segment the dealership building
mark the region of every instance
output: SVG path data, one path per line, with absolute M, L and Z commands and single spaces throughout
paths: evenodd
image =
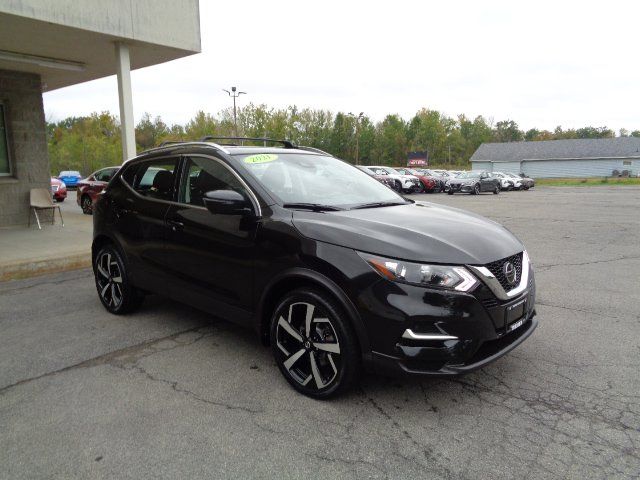
M 47 148 L 42 93 L 99 78 L 117 75 L 117 89 L 112 93 L 119 98 L 123 153 L 123 160 L 136 154 L 130 70 L 151 66 L 200 52 L 200 25 L 198 0 L 82 0 L 15 0 L 0 2 L 0 227 L 27 224 L 29 216 L 29 193 L 32 188 L 50 188 L 50 169 Z
M 473 170 L 499 171 L 515 173 L 523 173 L 533 178 L 606 177 L 622 175 L 637 176 L 640 172 L 640 137 L 621 137 L 620 138 L 582 139 L 497 143 L 483 143 L 470 158 Z

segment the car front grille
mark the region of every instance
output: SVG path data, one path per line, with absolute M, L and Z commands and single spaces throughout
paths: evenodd
M 516 287 L 520 280 L 522 273 L 522 252 L 515 255 L 487 264 L 486 267 L 496 278 L 506 292 L 507 292 Z M 517 280 L 515 284 L 510 284 L 507 280 L 504 271 L 504 264 L 510 262 L 515 266 L 517 274 Z

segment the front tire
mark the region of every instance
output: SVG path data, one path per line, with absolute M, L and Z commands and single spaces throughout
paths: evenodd
M 472 193 L 474 195 L 479 195 L 481 193 L 481 189 L 479 184 L 475 184 Z
M 355 334 L 343 309 L 333 298 L 319 290 L 308 288 L 299 288 L 284 296 L 275 309 L 270 323 L 270 335 L 272 351 L 276 362 L 282 374 L 294 389 L 303 394 L 316 399 L 326 399 L 347 391 L 357 382 L 361 368 L 360 352 Z
M 98 253 L 95 257 L 93 266 L 96 286 L 99 297 L 103 305 L 110 313 L 118 315 L 131 312 L 138 308 L 144 299 L 143 293 L 131 285 L 124 261 L 121 255 L 113 245 L 106 245 L 100 249 Z
M 495 194 L 499 194 L 500 192 L 500 186 L 498 185 L 496 185 L 493 192 Z

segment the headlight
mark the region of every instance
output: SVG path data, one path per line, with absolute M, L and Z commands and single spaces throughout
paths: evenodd
M 478 284 L 478 280 L 464 267 L 412 263 L 399 260 L 386 258 L 359 252 L 357 253 L 381 276 L 389 280 L 404 283 L 435 288 L 449 289 L 467 292 Z

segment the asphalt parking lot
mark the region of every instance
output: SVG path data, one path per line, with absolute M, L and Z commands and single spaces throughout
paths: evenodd
M 357 390 L 334 401 L 317 402 L 293 392 L 253 333 L 219 321 L 193 309 L 151 296 L 139 313 L 124 317 L 111 316 L 100 306 L 89 269 L 0 284 L 0 478 L 444 478 L 448 479 L 525 478 L 637 478 L 640 474 L 640 234 L 640 187 L 598 187 L 594 188 L 537 188 L 530 191 L 475 196 L 422 195 L 418 198 L 472 210 L 504 224 L 525 243 L 537 271 L 539 328 L 527 342 L 486 368 L 458 379 L 391 379 L 367 375 Z

